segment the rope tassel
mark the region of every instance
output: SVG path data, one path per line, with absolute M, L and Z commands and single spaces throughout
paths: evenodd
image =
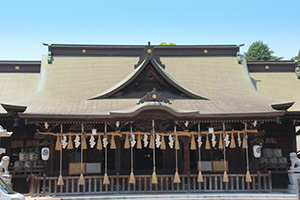
M 247 141 L 247 137 L 248 136 L 244 135 L 243 140 L 242 148 L 247 149 L 248 147 Z
M 163 134 L 161 137 L 161 144 L 160 149 L 165 150 L 166 148 L 165 140 Z
M 153 167 L 152 182 L 151 180 L 152 184 L 158 184 L 158 182 L 156 174 L 156 169 L 157 168 Z
M 223 148 L 223 143 L 222 134 L 220 134 L 219 143 L 218 149 L 219 148 L 221 151 Z
M 190 149 L 192 150 L 196 150 L 196 148 L 195 137 L 193 133 L 192 136 L 191 141 L 191 145 Z
M 199 182 L 204 182 L 203 177 L 201 170 L 199 170 L 197 181 L 197 182 L 201 183 Z
M 60 151 L 62 149 L 61 144 L 61 142 L 59 136 L 57 136 L 56 144 L 55 149 L 55 150 Z
M 178 168 L 176 168 L 176 170 L 174 178 L 174 183 L 181 183 L 180 176 L 179 178 Z
M 97 147 L 95 147 L 99 150 L 102 150 L 104 148 L 102 146 L 101 135 L 98 136 Z
M 231 137 L 230 149 L 231 148 L 236 148 L 236 143 L 235 142 L 234 135 L 232 132 Z
M 116 145 L 114 137 L 114 136 L 113 134 L 111 140 L 111 144 L 110 148 L 112 149 L 116 149 Z
M 60 173 L 58 180 L 57 185 L 61 185 L 59 186 L 64 185 L 62 175 Z
M 69 135 L 68 144 L 67 149 L 73 149 L 73 143 L 71 135 Z
M 86 138 L 87 137 L 83 136 L 82 143 L 82 149 L 86 150 L 87 148 Z
M 137 143 L 137 149 L 142 149 L 141 137 L 140 133 L 138 136 Z
M 130 147 L 128 136 L 128 134 L 126 134 L 125 142 L 124 145 L 124 149 L 129 149 Z
M 133 167 L 131 170 L 129 181 L 130 184 L 135 184 L 136 183 L 134 174 L 133 171 Z
M 249 170 L 247 170 L 246 176 L 246 180 L 247 184 L 248 182 L 252 182 L 252 181 Z
M 85 180 L 83 175 L 82 172 L 78 181 L 78 185 L 85 185 Z
M 207 133 L 206 138 L 206 142 L 205 149 L 208 150 L 210 149 L 209 136 Z
M 223 178 L 223 182 L 229 182 L 228 176 L 226 171 L 224 171 Z

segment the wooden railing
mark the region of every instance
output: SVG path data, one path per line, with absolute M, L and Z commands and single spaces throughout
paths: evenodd
M 271 177 L 270 171 L 268 174 L 263 174 L 259 173 L 250 175 L 253 181 L 249 183 L 245 182 L 245 175 L 241 174 L 228 174 L 229 182 L 223 183 L 223 174 L 203 174 L 204 183 L 197 183 L 197 174 L 189 175 L 180 175 L 181 183 L 173 183 L 174 175 L 157 175 L 158 180 L 158 184 L 151 184 L 151 175 L 136 175 L 136 184 L 129 184 L 129 175 L 113 175 L 109 176 L 110 184 L 106 185 L 103 184 L 103 176 L 85 176 L 85 185 L 78 185 L 78 176 L 63 177 L 64 185 L 60 186 L 57 185 L 58 177 L 46 177 L 45 175 L 42 177 L 32 176 L 30 179 L 30 194 L 33 196 L 58 195 L 81 194 L 105 194 L 112 193 L 110 194 L 129 193 L 162 193 L 185 192 L 189 193 L 196 192 L 272 192 Z

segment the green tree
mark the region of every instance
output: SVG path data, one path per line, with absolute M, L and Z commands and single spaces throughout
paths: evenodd
M 175 45 L 177 44 L 174 43 L 169 43 L 169 44 L 165 42 L 162 42 L 158 45 L 172 45 L 170 46 Z
M 252 43 L 249 48 L 247 52 L 245 54 L 247 62 L 248 61 L 263 61 L 276 60 L 280 60 L 284 57 L 281 57 L 273 56 L 274 51 L 270 50 L 270 49 L 267 44 L 265 44 L 261 41 L 257 41 L 253 43 Z
M 300 67 L 300 51 L 299 49 L 298 55 L 294 57 L 291 58 L 291 60 L 295 60 L 293 61 L 298 60 L 298 67 Z

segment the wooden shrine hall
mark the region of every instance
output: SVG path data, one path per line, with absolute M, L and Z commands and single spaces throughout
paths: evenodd
M 263 62 L 247 62 L 239 52 L 240 45 L 198 45 L 158 46 L 149 44 L 145 46 L 139 45 L 82 45 L 44 44 L 48 49 L 48 55 L 44 55 L 41 61 L 0 61 L 1 100 L 0 121 L 4 128 L 14 132 L 10 138 L 1 138 L 0 146 L 7 149 L 6 155 L 10 156 L 10 168 L 15 190 L 36 195 L 97 194 L 181 192 L 272 192 L 274 188 L 286 188 L 288 183 L 287 172 L 289 165 L 289 153 L 296 150 L 296 136 L 299 132 L 300 100 L 294 93 L 300 82 L 299 75 L 295 71 L 297 63 L 291 61 Z M 271 85 L 279 79 L 285 83 L 278 85 Z M 290 78 L 280 79 L 288 74 Z

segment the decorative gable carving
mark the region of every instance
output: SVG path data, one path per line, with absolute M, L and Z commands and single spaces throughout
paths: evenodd
M 153 90 L 145 95 L 138 103 L 139 104 L 146 102 L 153 101 L 164 102 L 170 104 L 172 103 L 163 95 L 162 94 L 162 93 L 157 92 L 155 87 L 154 89 L 153 87 Z

